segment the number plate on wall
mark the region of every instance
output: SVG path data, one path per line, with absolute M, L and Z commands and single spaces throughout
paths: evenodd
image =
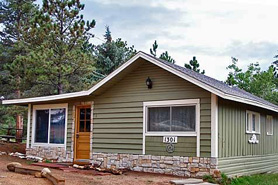
M 177 143 L 177 136 L 164 136 L 163 139 L 163 143 Z

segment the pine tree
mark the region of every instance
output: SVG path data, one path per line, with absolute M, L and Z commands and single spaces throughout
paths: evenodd
M 25 55 L 26 53 L 25 45 L 27 36 L 28 35 L 31 22 L 31 20 L 38 9 L 38 6 L 34 4 L 34 0 L 4 0 L 0 2 L 0 23 L 3 28 L 0 31 L 0 96 L 4 96 L 6 98 L 21 98 L 22 94 L 26 89 L 25 83 L 29 85 L 27 81 L 24 83 L 23 78 L 24 78 L 26 69 L 25 67 L 25 63 L 16 61 L 17 55 Z M 18 128 L 22 128 L 20 124 L 21 116 L 26 114 L 26 109 L 22 107 L 12 106 L 8 107 L 4 106 L 0 106 L 0 126 L 6 127 L 9 126 L 14 126 L 16 120 Z
M 169 55 L 168 51 L 166 51 L 162 53 L 159 58 L 163 60 L 167 61 L 171 63 L 175 63 L 175 60 Z M 154 45 L 153 43 L 152 48 L 150 48 L 150 54 L 154 56 L 155 58 L 157 55 L 158 44 L 156 40 L 155 39 Z
M 195 56 L 193 56 L 193 59 L 189 61 L 189 64 L 184 64 L 184 67 L 199 73 L 204 74 L 205 74 L 205 70 L 202 70 L 202 71 L 199 69 L 200 65 L 197 60 Z
M 93 70 L 92 54 L 87 49 L 89 39 L 94 35 L 90 32 L 95 25 L 95 21 L 85 21 L 81 13 L 84 9 L 85 5 L 78 0 L 44 0 L 41 10 L 36 15 L 34 18 L 32 27 L 30 31 L 33 35 L 32 36 L 31 45 L 27 45 L 29 50 L 27 56 L 18 56 L 16 60 L 28 63 L 30 67 L 26 74 L 26 80 L 32 81 L 33 85 L 30 92 L 36 92 L 36 95 L 59 94 L 66 92 L 78 91 L 85 88 L 82 79 Z
M 154 43 L 154 45 L 153 43 L 151 50 L 150 48 L 150 52 L 155 58 L 156 56 L 156 54 L 158 46 L 156 39 Z
M 128 60 L 135 55 L 136 51 L 133 46 L 129 47 L 126 41 L 122 41 L 121 37 L 113 41 L 109 26 L 106 26 L 106 28 L 104 36 L 105 42 L 102 44 L 95 46 L 93 51 L 95 60 L 96 61 L 95 66 L 96 70 L 94 71 L 92 76 L 92 80 L 98 80 L 103 78 L 112 72 L 122 64 Z
M 165 52 L 161 54 L 159 58 L 167 61 L 174 64 L 175 62 L 175 60 L 169 55 L 167 51 L 165 51 Z
M 25 74 L 25 63 L 16 61 L 16 57 L 19 55 L 25 55 L 26 53 L 25 45 L 26 41 L 25 38 L 29 38 L 28 31 L 30 27 L 31 20 L 38 9 L 37 5 L 33 4 L 34 0 L 23 0 L 19 1 L 13 0 L 6 0 L 0 2 L 0 24 L 2 24 L 3 28 L 0 32 L 0 58 L 1 62 L 0 66 L 1 74 L 0 76 L 1 80 L 0 84 L 1 88 L 1 96 L 5 96 L 7 98 L 21 98 L 22 92 L 26 89 L 22 80 Z

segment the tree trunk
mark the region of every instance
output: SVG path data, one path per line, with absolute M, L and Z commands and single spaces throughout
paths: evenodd
M 16 116 L 16 142 L 22 142 L 23 130 L 23 119 L 22 115 L 18 113 Z M 21 96 L 20 90 L 18 89 L 16 90 L 17 98 L 19 99 Z M 20 81 L 19 77 L 18 80 Z

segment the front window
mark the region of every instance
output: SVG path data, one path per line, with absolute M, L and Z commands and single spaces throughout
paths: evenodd
M 247 111 L 246 114 L 246 133 L 252 133 L 259 134 L 260 132 L 260 114 L 256 112 L 251 111 Z
M 145 115 L 144 113 L 145 121 L 145 128 L 146 135 L 160 135 L 158 134 L 165 135 L 189 135 L 196 136 L 197 130 L 197 126 L 199 119 L 197 115 L 199 115 L 199 104 L 198 100 L 178 100 L 168 101 L 146 102 L 144 103 Z
M 34 143 L 37 144 L 46 144 L 63 145 L 65 144 L 66 116 L 66 107 L 59 107 L 55 108 L 55 105 L 48 106 L 44 105 L 40 106 L 34 106 L 34 116 L 35 120 L 34 125 L 35 126 L 34 133 Z
M 196 115 L 195 106 L 169 106 L 165 107 L 149 107 L 148 110 L 148 131 L 153 132 L 174 132 L 195 131 L 196 121 Z

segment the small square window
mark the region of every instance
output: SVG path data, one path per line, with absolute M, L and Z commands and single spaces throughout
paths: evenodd
M 256 112 L 248 111 L 246 113 L 246 133 L 251 133 L 260 134 L 260 114 Z
M 269 135 L 273 135 L 273 117 L 269 115 L 267 115 L 266 120 L 266 134 Z

